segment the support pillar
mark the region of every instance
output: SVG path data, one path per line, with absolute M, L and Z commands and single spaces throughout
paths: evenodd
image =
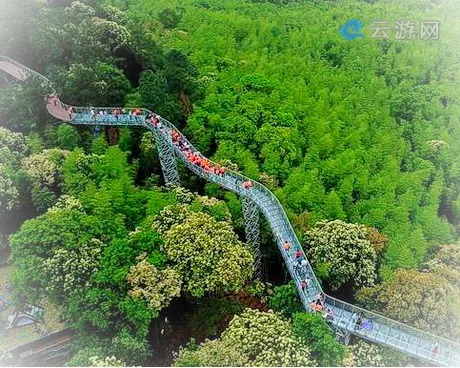
M 153 133 L 160 160 L 160 162 L 164 178 L 166 184 L 180 185 L 180 179 L 176 159 L 174 150 L 171 144 L 167 142 L 165 137 L 159 135 L 159 133 L 153 130 Z
M 94 128 L 93 133 L 94 138 L 98 138 L 100 136 L 101 132 L 101 127 L 98 123 Z
M 245 230 L 246 238 L 247 242 L 251 244 L 253 249 L 254 257 L 254 277 L 260 279 L 262 275 L 262 263 L 260 247 L 260 230 L 259 215 L 259 211 L 256 204 L 250 199 L 246 197 L 242 197 L 242 207 L 245 226 Z

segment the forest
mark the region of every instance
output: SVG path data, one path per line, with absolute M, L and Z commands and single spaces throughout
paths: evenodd
M 455 40 L 460 31 L 460 8 L 455 0 L 345 0 L 341 1 L 291 0 L 0 0 L 0 52 L 51 79 L 61 100 L 73 106 L 147 108 L 172 122 L 208 158 L 267 186 L 280 201 L 324 290 L 333 296 L 417 328 L 460 343 L 460 115 L 460 48 Z M 421 360 L 353 336 L 349 344 L 341 343 L 322 315 L 305 312 L 267 221 L 261 217 L 262 278 L 255 278 L 254 251 L 247 240 L 240 197 L 206 181 L 179 165 L 181 186 L 165 185 L 154 135 L 139 127 L 90 126 L 66 124 L 51 117 L 45 109 L 45 87 L 36 80 L 17 81 L 0 69 L 0 295 L 20 311 L 30 305 L 45 306 L 45 320 L 40 322 L 51 333 L 67 327 L 76 330 L 66 360 L 56 365 L 75 366 L 385 366 L 428 365 Z M 409 40 L 371 38 L 370 22 L 381 19 L 394 23 L 404 18 L 414 21 L 439 20 L 441 29 L 439 40 L 420 39 L 419 35 Z M 8 321 L 0 303 L 0 365 L 12 365 L 10 349 L 46 334 L 33 332 L 29 340 L 7 327 Z M 362 39 L 344 40 L 338 29 L 350 19 L 360 19 L 365 25 Z M 48 325 L 48 315 L 54 315 L 55 326 Z

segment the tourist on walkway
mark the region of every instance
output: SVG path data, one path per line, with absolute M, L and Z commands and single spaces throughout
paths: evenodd
M 251 181 L 248 180 L 248 181 L 243 182 L 242 186 L 246 189 L 248 190 L 252 189 L 253 186 Z
M 366 319 L 362 322 L 361 326 L 363 330 L 367 330 L 371 331 L 373 328 L 373 324 L 372 320 Z
M 320 297 L 314 297 L 317 299 L 314 302 L 310 303 L 310 307 L 315 311 L 317 312 L 321 312 L 323 309 L 323 303 Z
M 308 278 L 306 279 L 301 281 L 301 287 L 302 291 L 305 291 L 308 287 Z
M 291 247 L 291 245 L 286 239 L 283 245 L 284 250 L 288 253 Z
M 69 119 L 72 120 L 72 115 L 74 110 L 72 106 L 69 106 L 67 111 L 69 115 Z
M 355 323 L 354 330 L 356 331 L 361 329 L 362 327 L 362 319 L 360 315 L 359 315 L 356 320 Z
M 324 319 L 330 320 L 334 320 L 334 313 L 332 309 L 327 309 L 327 311 L 324 316 L 326 318 Z

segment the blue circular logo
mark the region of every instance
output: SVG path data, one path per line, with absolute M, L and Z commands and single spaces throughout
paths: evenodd
M 364 38 L 364 34 L 360 33 L 355 33 L 360 31 L 363 27 L 363 25 L 361 21 L 356 19 L 351 19 L 342 26 L 339 30 L 340 34 L 344 37 L 345 40 L 353 40 L 357 38 Z

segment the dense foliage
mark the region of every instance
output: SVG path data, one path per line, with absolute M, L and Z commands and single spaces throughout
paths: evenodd
M 73 105 L 148 107 L 174 122 L 204 154 L 267 185 L 281 201 L 325 289 L 358 300 L 359 304 L 404 322 L 460 341 L 460 246 L 457 241 L 460 227 L 460 173 L 457 162 L 460 152 L 458 48 L 457 44 L 459 9 L 455 0 L 361 1 L 322 2 L 315 0 L 4 0 L 0 22 L 0 51 L 51 78 L 62 100 Z M 57 124 L 46 112 L 42 98 L 50 91 L 34 79 L 17 83 L 0 73 L 0 253 L 11 254 L 13 302 L 18 306 L 48 299 L 61 306 L 66 323 L 79 331 L 77 353 L 69 365 L 142 365 L 152 355 L 146 337 L 166 339 L 151 323 L 178 301 L 195 306 L 197 311 L 187 324 L 200 327 L 215 339 L 180 350 L 175 365 L 339 365 L 345 350 L 331 338 L 324 320 L 302 313 L 293 283 L 276 287 L 268 305 L 277 313 L 248 310 L 235 318 L 219 338 L 220 324 L 244 308 L 238 299 L 253 274 L 253 256 L 248 244 L 243 242 L 243 224 L 239 197 L 198 179 L 179 166 L 182 184 L 201 195 L 180 188 L 162 190 L 161 168 L 152 135 L 133 128 L 103 128 L 98 138 L 92 127 Z M 442 35 L 438 41 L 420 40 L 420 35 L 409 41 L 372 39 L 368 24 L 377 18 L 393 22 L 408 16 L 415 20 L 440 19 Z M 387 361 L 383 349 L 360 341 L 350 347 L 342 365 L 401 364 L 400 356 Z M 282 279 L 279 257 L 267 223 L 262 223 L 262 254 L 277 285 Z M 363 39 L 344 41 L 337 30 L 358 13 L 365 26 Z M 265 293 L 250 292 L 250 304 L 265 305 Z
M 134 298 L 142 298 L 146 300 L 149 308 L 158 311 L 167 306 L 173 298 L 180 295 L 181 287 L 181 277 L 179 273 L 173 269 L 158 270 L 155 266 L 149 263 L 145 259 L 133 266 L 132 266 L 128 275 L 128 281 L 131 287 L 131 289 L 128 294 Z
M 316 315 L 303 312 L 299 313 L 296 313 L 293 317 L 294 334 L 305 341 L 310 350 L 312 356 L 318 364 L 318 366 L 340 366 L 345 355 L 345 351 L 343 346 L 337 342 L 333 333 L 323 318 Z
M 221 366 L 225 367 L 230 366 L 234 366 L 239 367 L 248 365 L 248 358 L 243 352 L 238 349 L 238 346 L 231 345 L 218 340 L 208 340 L 198 346 L 189 343 L 186 349 L 181 348 L 175 360 L 174 366 L 194 367 L 207 366 Z
M 274 313 L 268 313 L 250 309 L 246 309 L 241 315 L 235 316 L 218 340 L 209 341 L 197 347 L 193 345 L 181 350 L 175 362 L 175 366 L 183 366 L 190 364 L 205 366 L 216 364 L 216 357 L 214 351 L 218 345 L 223 345 L 217 351 L 221 354 L 228 351 L 228 355 L 223 362 L 229 365 L 239 366 L 243 364 L 253 366 L 311 366 L 314 362 L 310 357 L 310 352 L 304 340 L 296 337 L 291 324 Z
M 308 250 L 307 254 L 320 277 L 325 279 L 330 284 L 332 289 L 338 289 L 341 285 L 351 281 L 356 287 L 373 285 L 375 280 L 376 262 L 376 256 L 375 251 L 368 238 L 368 231 L 366 227 L 362 225 L 344 223 L 343 221 L 336 220 L 334 221 L 321 221 L 316 224 L 314 228 L 305 233 L 305 245 Z
M 269 299 L 269 305 L 272 309 L 281 314 L 285 317 L 290 318 L 295 312 L 301 312 L 303 309 L 297 290 L 293 282 L 292 281 L 286 285 L 282 285 L 274 288 L 274 293 Z
M 347 350 L 347 355 L 342 363 L 343 367 L 366 367 L 371 366 L 376 367 L 385 366 L 383 363 L 383 359 L 378 346 L 376 345 L 367 343 L 363 340 L 359 340 L 356 344 L 350 345 Z
M 443 267 L 439 268 L 435 267 L 431 272 L 422 272 L 415 270 L 401 270 L 397 272 L 392 280 L 374 288 L 364 289 L 358 294 L 358 298 L 365 306 L 379 311 L 389 317 L 430 332 L 455 340 L 460 341 L 460 317 L 458 313 L 458 305 L 460 305 L 460 290 L 458 286 L 458 278 L 453 278 L 451 282 L 445 275 L 458 275 L 458 271 Z M 442 247 L 440 254 L 441 259 L 446 255 Z
M 231 226 L 227 222 L 217 221 L 208 214 L 192 212 L 181 224 L 173 225 L 164 237 L 164 244 L 162 248 L 168 258 L 173 261 L 177 270 L 183 277 L 186 290 L 195 296 L 202 296 L 207 292 L 212 292 L 220 290 L 226 292 L 239 291 L 247 280 L 252 276 L 252 269 L 253 257 L 250 248 L 240 241 L 232 230 Z
M 460 52 L 453 39 L 459 27 L 453 20 L 458 11 L 454 1 L 422 2 L 416 1 L 375 3 L 355 0 L 338 3 L 321 3 L 309 1 L 289 2 L 291 6 L 283 6 L 284 2 L 222 1 L 181 1 L 107 0 L 106 2 L 126 9 L 129 17 L 143 24 L 154 40 L 168 49 L 181 51 L 189 55 L 199 73 L 198 79 L 205 97 L 197 102 L 186 126 L 188 135 L 201 151 L 218 159 L 232 159 L 245 174 L 257 179 L 263 174 L 275 177 L 275 191 L 286 208 L 297 215 L 310 213 L 310 225 L 321 219 L 335 219 L 374 226 L 390 238 L 381 274 L 387 278 L 397 267 L 414 267 L 421 264 L 429 247 L 438 242 L 451 242 L 453 235 L 453 226 L 458 223 L 457 206 L 460 180 L 456 168 L 458 126 L 455 117 L 458 112 L 458 74 L 451 72 Z M 436 42 L 427 42 L 416 37 L 409 42 L 373 39 L 366 25 L 366 37 L 352 42 L 341 39 L 338 30 L 347 20 L 356 16 L 356 8 L 365 25 L 376 19 L 388 19 L 390 25 L 408 13 L 417 23 L 425 18 L 442 19 L 443 36 Z

